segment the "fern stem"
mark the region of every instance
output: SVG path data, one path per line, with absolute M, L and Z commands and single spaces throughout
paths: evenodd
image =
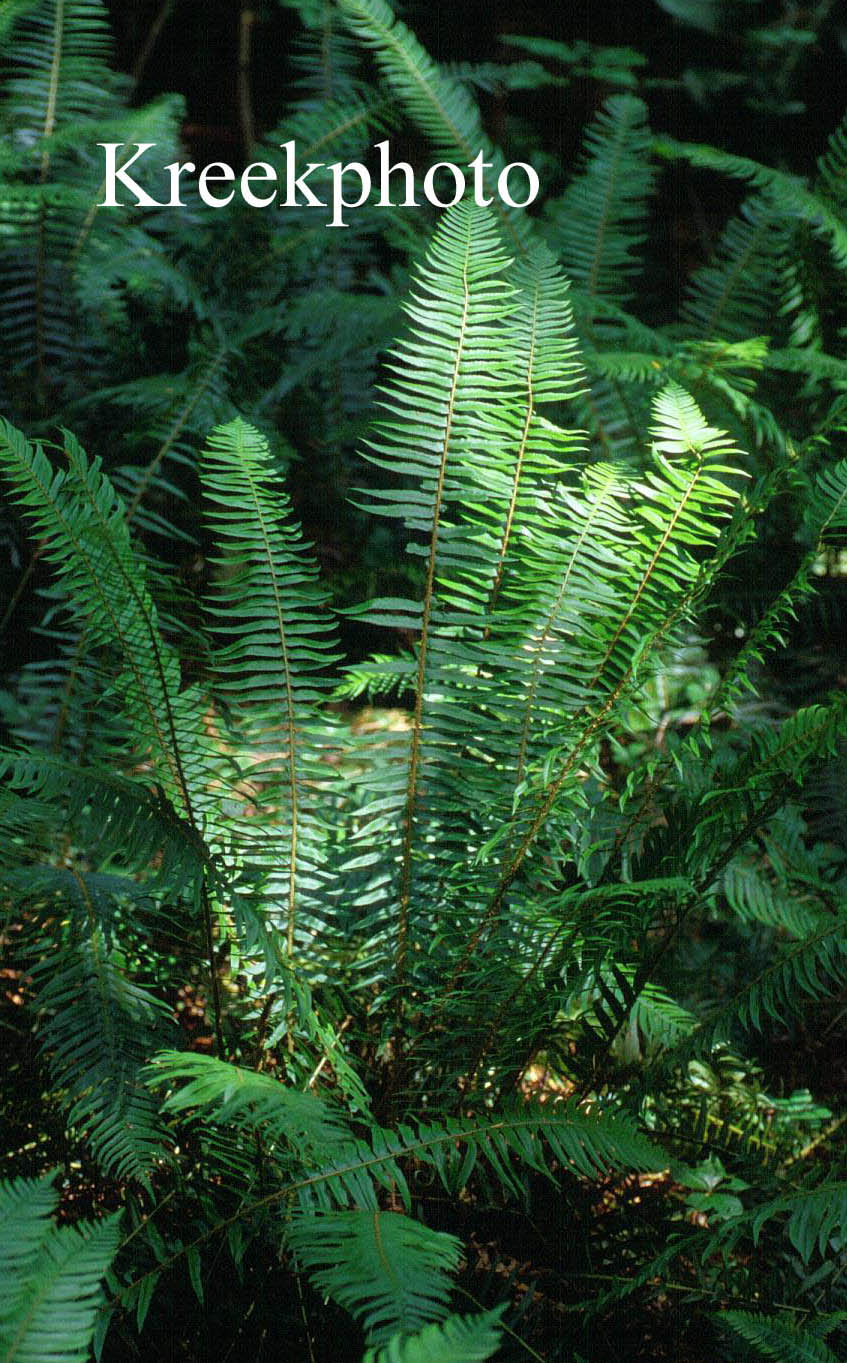
M 527 363 L 526 386 L 526 413 L 515 463 L 510 500 L 501 538 L 494 578 L 487 602 L 486 612 L 489 617 L 496 607 L 502 584 L 506 558 L 511 538 L 529 434 L 534 413 L 533 397 L 534 393 L 534 368 L 539 295 L 537 286 L 534 294 L 530 349 Z M 490 637 L 491 626 L 490 619 L 483 636 L 486 640 Z
M 132 70 L 132 80 L 137 89 L 162 30 L 174 7 L 175 0 L 164 0 L 148 30 Z
M 213 1007 L 213 1019 L 217 1050 L 220 1059 L 225 1059 L 226 1055 L 222 1027 L 222 1005 L 214 942 L 213 918 L 205 871 L 200 882 L 200 898 Z

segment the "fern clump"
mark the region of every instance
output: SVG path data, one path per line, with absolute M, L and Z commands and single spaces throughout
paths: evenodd
M 352 157 L 385 121 L 407 122 L 438 157 L 506 163 L 486 131 L 473 90 L 555 86 L 545 62 L 617 78 L 587 132 L 570 184 L 536 216 L 465 200 L 430 223 L 389 229 L 367 208 L 334 253 L 319 252 L 309 223 L 105 225 L 91 209 L 90 165 L 70 147 L 74 119 L 102 133 L 126 106 L 126 84 L 109 74 L 103 6 L 36 0 L 1 18 L 22 68 L 4 96 L 5 235 L 19 291 L 0 315 L 14 360 L 0 449 L 10 525 L 30 539 L 49 660 L 26 663 L 2 698 L 0 877 L 15 1025 L 45 1096 L 13 1145 L 5 1199 L 10 1277 L 0 1296 L 4 1359 L 112 1357 L 161 1343 L 174 1315 L 262 1355 L 291 1338 L 299 1358 L 451 1363 L 517 1355 L 607 1358 L 606 1332 L 681 1295 L 710 1350 L 758 1358 L 837 1358 L 846 1213 L 835 1096 L 805 1078 L 781 1086 L 767 1054 L 829 1008 L 834 1031 L 846 975 L 847 844 L 825 797 L 843 763 L 847 723 L 843 677 L 791 691 L 792 634 L 826 608 L 847 525 L 841 342 L 809 270 L 844 275 L 843 130 L 836 133 L 809 182 L 731 152 L 654 135 L 639 60 L 515 38 L 533 60 L 508 73 L 439 65 L 384 0 L 303 3 L 298 95 L 270 141 L 293 138 Z M 678 319 L 644 308 L 644 258 L 661 166 L 679 161 L 742 181 L 751 193 L 691 278 Z M 129 290 L 97 268 L 113 252 L 141 251 L 139 298 L 162 321 L 182 286 L 186 340 L 179 370 L 130 375 L 117 346 L 79 350 L 96 378 L 113 362 L 112 387 L 87 398 L 69 354 L 96 314 L 119 329 Z M 303 469 L 275 428 L 312 420 L 316 470 L 330 448 L 365 545 L 391 549 L 391 567 L 327 579 L 301 520 Z M 138 417 L 129 467 L 104 451 L 96 413 Z M 255 232 L 262 266 L 247 286 L 227 232 Z M 212 241 L 227 263 L 213 287 L 197 262 Z M 790 525 L 791 561 L 773 563 L 774 534 Z M 368 270 L 375 241 L 404 263 Z M 345 662 L 351 631 L 376 643 Z M 785 374 L 798 376 L 791 401 L 774 397 Z M 375 394 L 371 370 L 392 327 Z M 139 127 L 166 108 L 133 108 Z M 45 1168 L 65 1163 L 61 1195 Z

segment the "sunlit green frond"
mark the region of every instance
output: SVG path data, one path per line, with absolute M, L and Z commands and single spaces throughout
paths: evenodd
M 214 643 L 210 659 L 212 685 L 226 707 L 241 749 L 241 779 L 250 783 L 257 815 L 242 822 L 241 841 L 254 866 L 266 865 L 271 880 L 263 885 L 265 913 L 279 906 L 289 955 L 298 939 L 311 948 L 315 921 L 307 915 L 320 897 L 321 871 L 327 837 L 315 812 L 316 792 L 330 782 L 333 770 L 320 753 L 318 705 L 329 687 L 328 670 L 334 660 L 334 621 L 327 607 L 327 593 L 317 583 L 317 569 L 291 515 L 290 504 L 276 486 L 279 477 L 264 436 L 239 419 L 212 432 L 202 457 L 201 474 L 208 507 L 207 524 L 217 544 L 214 585 L 206 606 Z

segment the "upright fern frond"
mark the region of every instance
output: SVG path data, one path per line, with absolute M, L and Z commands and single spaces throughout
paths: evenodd
M 582 163 L 560 200 L 549 213 L 551 240 L 560 253 L 561 262 L 574 287 L 591 299 L 598 298 L 623 306 L 632 298 L 632 282 L 640 268 L 638 252 L 645 239 L 648 202 L 655 174 L 650 162 L 651 139 L 644 102 L 632 95 L 622 94 L 610 97 L 586 132 Z
M 242 830 L 252 861 L 266 865 L 273 881 L 264 887 L 266 910 L 280 897 L 288 955 L 294 952 L 295 938 L 311 947 L 314 920 L 298 920 L 301 897 L 314 904 L 320 900 L 321 844 L 327 840 L 313 814 L 315 788 L 328 783 L 332 771 L 314 750 L 318 731 L 317 706 L 327 691 L 327 669 L 333 661 L 333 621 L 326 608 L 328 595 L 317 586 L 317 570 L 307 553 L 285 497 L 274 488 L 275 470 L 265 438 L 240 419 L 211 433 L 200 470 L 209 507 L 208 522 L 218 546 L 216 583 L 207 605 L 213 634 L 221 641 L 211 655 L 213 686 L 234 717 L 241 744 L 254 751 L 252 760 L 241 761 L 242 778 L 260 790 L 263 810 L 252 828 L 245 820 Z
M 441 670 L 454 670 L 457 659 L 449 602 L 454 593 L 445 591 L 441 581 L 445 573 L 460 584 L 456 624 L 460 629 L 476 615 L 481 628 L 485 601 L 494 584 L 489 563 L 482 583 L 478 574 L 487 557 L 462 526 L 464 504 L 485 501 L 486 451 L 498 438 L 496 390 L 514 392 L 517 384 L 501 319 L 512 310 L 511 290 L 501 277 L 508 262 L 488 213 L 463 204 L 443 219 L 407 310 L 416 328 L 394 355 L 390 367 L 395 379 L 386 406 L 393 419 L 383 423 L 371 445 L 371 460 L 414 481 L 414 488 L 391 489 L 374 495 L 379 513 L 404 522 L 411 534 L 428 536 L 428 547 L 412 547 L 425 558 L 423 602 L 393 601 L 370 603 L 367 618 L 384 624 L 401 623 L 420 632 L 399 864 L 396 976 L 399 986 L 405 975 L 414 861 L 418 855 L 424 763 L 431 772 L 426 783 L 431 799 L 439 755 L 459 738 L 424 719 L 426 700 Z M 424 412 L 426 435 L 422 443 L 418 424 Z M 450 711 L 444 708 L 440 722 L 452 723 Z

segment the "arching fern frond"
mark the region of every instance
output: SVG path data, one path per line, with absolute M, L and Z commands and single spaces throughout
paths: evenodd
M 295 1092 L 275 1081 L 206 1056 L 163 1051 L 149 1069 L 149 1081 L 153 1086 L 189 1081 L 168 1096 L 164 1111 L 193 1111 L 216 1126 L 260 1133 L 271 1149 L 278 1143 L 288 1148 L 288 1171 L 283 1188 L 303 1189 L 303 1207 L 327 1209 L 352 1205 L 371 1210 L 377 1206 L 374 1184 L 396 1190 L 407 1208 L 412 1204 L 403 1166 L 409 1158 L 432 1166 L 447 1192 L 456 1197 L 477 1168 L 491 1170 L 503 1187 L 522 1200 L 526 1192 L 521 1166 L 550 1177 L 550 1156 L 566 1172 L 591 1177 L 612 1169 L 654 1169 L 664 1158 L 623 1114 L 604 1112 L 596 1116 L 583 1111 L 574 1103 L 516 1107 L 507 1114 L 403 1124 L 395 1130 L 369 1126 L 366 1139 L 352 1136 L 341 1113 L 315 1094 Z
M 0 751 L 0 769 L 8 784 L 7 790 L 21 792 L 27 802 L 41 801 L 41 817 L 49 809 L 54 830 L 72 831 L 81 845 L 124 872 L 146 877 L 149 888 L 193 894 L 202 875 L 215 876 L 212 854 L 199 835 L 163 798 L 140 783 L 103 767 L 87 768 L 41 752 L 30 757 Z M 31 865 L 33 846 L 17 837 L 4 842 L 5 807 L 0 802 L 0 845 L 3 849 L 6 872 L 16 864 Z
M 483 128 L 478 109 L 466 86 L 435 63 L 409 28 L 397 17 L 385 0 L 338 0 L 339 11 L 355 36 L 372 50 L 381 73 L 393 95 L 429 141 L 438 157 L 468 165 L 480 152 L 491 168 L 482 172 L 486 195 L 494 197 L 495 210 L 499 215 L 511 245 L 519 247 L 528 234 L 526 216 L 521 211 L 509 208 L 494 193 L 499 173 L 505 163 L 501 152 L 493 147 Z
M 198 693 L 182 689 L 179 662 L 160 635 L 156 610 L 144 583 L 142 570 L 133 550 L 123 507 L 96 460 L 90 463 L 75 439 L 67 433 L 64 449 L 69 469 L 54 471 L 40 444 L 33 446 L 14 428 L 3 422 L 0 426 L 0 471 L 13 485 L 15 497 L 36 533 L 46 539 L 45 556 L 57 571 L 68 598 L 68 611 L 87 632 L 90 648 L 113 660 L 106 670 L 106 686 L 117 686 L 134 732 L 137 756 L 152 757 L 157 778 L 169 799 L 195 826 L 196 806 L 207 770 Z
M 786 219 L 805 223 L 815 236 L 819 236 L 826 242 L 836 265 L 841 269 L 847 268 L 847 229 L 841 217 L 826 199 L 805 186 L 799 178 L 763 165 L 751 159 L 707 146 L 684 143 L 665 137 L 654 140 L 653 147 L 655 153 L 667 159 L 681 158 L 698 168 L 716 171 L 752 184 L 755 188 L 774 196 L 774 201 Z

